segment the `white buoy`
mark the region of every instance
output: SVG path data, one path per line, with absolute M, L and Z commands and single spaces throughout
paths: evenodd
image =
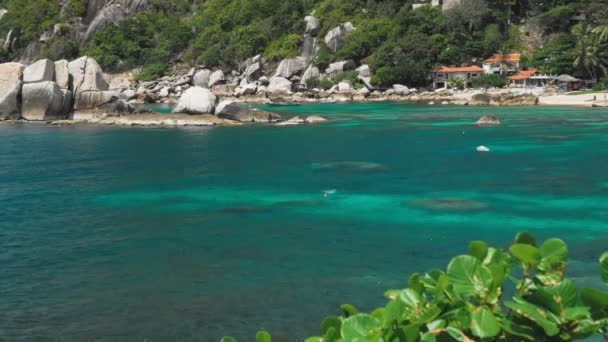
M 478 152 L 490 152 L 490 149 L 484 146 L 478 146 L 477 149 Z

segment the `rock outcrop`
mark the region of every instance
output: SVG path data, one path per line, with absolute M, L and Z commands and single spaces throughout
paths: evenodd
M 298 125 L 305 122 L 305 121 L 298 116 L 296 116 L 286 121 L 280 122 L 274 125 L 279 126 L 291 126 Z
M 57 83 L 49 81 L 25 84 L 22 90 L 22 118 L 33 121 L 40 120 L 51 120 L 66 119 L 69 112 L 71 100 L 71 93 L 67 90 L 62 90 Z
M 307 16 L 305 17 L 306 27 L 305 34 L 309 34 L 309 35 L 314 37 L 317 36 L 321 29 L 321 21 L 317 18 L 313 16 Z
M 209 82 L 211 75 L 211 71 L 208 69 L 204 69 L 197 72 L 196 73 L 193 77 L 193 85 L 199 87 L 208 88 L 209 86 Z
M 327 119 L 324 118 L 319 116 L 310 116 L 305 119 L 305 122 L 311 124 L 322 123 L 327 122 Z
M 481 94 L 474 94 L 469 102 L 470 107 L 471 106 L 486 106 L 490 104 L 491 99 L 490 95 L 483 93 L 479 93 Z
M 18 119 L 20 116 L 20 105 L 19 98 L 21 94 L 24 66 L 18 63 L 5 63 L 0 65 L 0 89 L 3 91 L 0 91 L 0 120 L 9 119 Z
M 218 105 L 218 113 L 216 114 L 219 118 L 236 121 L 244 123 L 266 123 L 275 122 L 281 120 L 281 116 L 274 113 L 256 110 L 251 108 L 245 104 L 233 102 L 228 102 Z
M 307 65 L 306 58 L 302 57 L 295 57 L 297 58 L 285 59 L 280 63 L 273 77 L 282 77 L 288 79 L 295 75 L 299 74 L 306 69 Z
M 68 66 L 69 62 L 65 60 L 61 60 L 54 63 L 55 75 L 55 81 L 59 86 L 60 88 L 65 89 L 69 89 L 70 83 L 70 78 Z
M 35 83 L 39 82 L 52 81 L 54 80 L 55 66 L 53 62 L 48 59 L 42 59 L 25 68 L 23 74 L 23 83 Z
M 499 119 L 495 115 L 491 114 L 484 114 L 480 119 L 475 122 L 476 125 L 481 126 L 493 126 L 500 125 L 501 123 Z
M 117 25 L 124 20 L 130 15 L 146 9 L 152 1 L 150 0 L 90 0 L 88 3 L 87 15 L 85 21 L 89 24 L 83 40 L 86 42 L 92 38 L 95 33 L 110 25 Z
M 325 71 L 325 73 L 329 75 L 329 77 L 334 78 L 345 71 L 352 70 L 355 66 L 355 65 L 354 61 L 350 60 L 346 60 L 344 61 L 340 61 L 332 63 L 329 66 Z
M 211 88 L 215 86 L 215 85 L 219 85 L 224 83 L 226 79 L 224 72 L 221 70 L 217 70 L 211 74 L 209 79 L 209 83 L 208 87 Z
M 173 111 L 173 113 L 200 114 L 212 114 L 215 108 L 216 96 L 208 89 L 200 87 L 191 87 L 183 93 Z
M 324 40 L 328 48 L 334 53 L 342 47 L 345 43 L 345 39 L 348 34 L 356 28 L 350 22 L 346 22 L 330 30 L 325 36 Z
M 285 78 L 281 77 L 273 77 L 269 79 L 269 84 L 267 90 L 267 91 L 273 93 L 291 93 L 292 85 L 291 81 Z
M 74 98 L 74 110 L 93 109 L 109 102 L 119 95 L 108 91 L 109 86 L 103 76 L 102 70 L 98 63 L 93 59 L 85 56 L 73 61 L 68 64 L 68 69 L 71 79 L 71 88 Z
M 253 82 L 257 80 L 262 76 L 263 68 L 262 63 L 258 62 L 254 62 L 247 67 L 245 71 L 245 79 L 249 82 Z

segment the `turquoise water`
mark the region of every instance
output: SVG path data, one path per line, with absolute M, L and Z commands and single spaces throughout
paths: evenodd
M 382 290 L 403 286 L 410 272 L 445 266 L 450 257 L 465 251 L 467 241 L 480 238 L 505 247 L 517 231 L 530 230 L 540 238 L 558 235 L 570 243 L 572 262 L 567 273 L 583 285 L 600 286 L 594 262 L 608 244 L 608 111 L 600 109 L 557 108 L 483 108 L 372 104 L 364 105 L 319 105 L 269 108 L 287 115 L 323 115 L 331 121 L 326 125 L 290 127 L 260 126 L 168 129 L 80 126 L 0 125 L 0 264 L 3 270 L 0 285 L 0 340 L 115 341 L 216 340 L 228 333 L 249 341 L 259 327 L 271 331 L 278 341 L 295 341 L 316 333 L 323 316 L 338 313 L 337 305 L 348 302 L 367 310 L 383 303 Z M 488 111 L 500 116 L 504 125 L 494 128 L 478 128 L 469 124 Z M 474 150 L 480 144 L 493 151 L 482 155 Z

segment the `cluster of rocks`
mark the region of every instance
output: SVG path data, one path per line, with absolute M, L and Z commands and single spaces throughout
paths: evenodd
M 66 119 L 70 117 L 78 119 L 80 115 L 89 115 L 99 113 L 129 113 L 133 111 L 132 107 L 118 99 L 117 94 L 109 90 L 100 67 L 94 59 L 83 57 L 70 62 L 63 60 L 55 62 L 45 59 L 36 62 L 26 67 L 18 63 L 10 63 L 0 64 L 0 119 L 21 119 L 33 121 Z

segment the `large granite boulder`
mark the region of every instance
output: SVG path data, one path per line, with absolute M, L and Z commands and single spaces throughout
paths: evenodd
M 213 113 L 215 108 L 216 96 L 208 89 L 200 87 L 192 87 L 185 91 L 180 98 L 177 104 L 173 109 L 173 113 L 200 114 L 206 114 Z
M 67 90 L 62 90 L 57 83 L 49 81 L 25 84 L 22 91 L 22 118 L 33 121 L 40 120 L 51 120 L 66 119 L 69 112 L 69 105 L 71 102 L 71 93 Z
M 356 28 L 350 22 L 346 22 L 330 30 L 325 36 L 324 40 L 328 48 L 334 53 L 338 50 L 344 45 L 346 36 Z
M 22 64 L 16 63 L 5 63 L 0 65 L 0 89 L 3 91 L 0 91 L 0 119 L 18 119 L 20 114 L 20 108 L 19 97 L 21 93 L 24 67 Z
M 102 69 L 94 59 L 85 56 L 68 63 L 68 69 L 71 80 L 71 88 L 74 98 L 74 111 L 85 109 L 92 109 L 101 105 L 112 101 L 119 94 L 108 91 L 109 87 L 103 75 Z
M 295 75 L 299 74 L 306 69 L 307 65 L 307 60 L 303 57 L 295 57 L 297 58 L 285 59 L 280 62 L 274 75 L 276 77 L 290 78 Z
M 281 116 L 277 114 L 253 109 L 246 104 L 233 102 L 223 102 L 218 107 L 218 113 L 215 114 L 220 118 L 246 123 L 247 122 L 275 122 L 281 120 Z
M 42 59 L 29 66 L 24 69 L 23 76 L 23 83 L 34 83 L 54 80 L 55 66 L 53 62 L 48 59 Z
M 215 86 L 216 85 L 223 84 L 226 80 L 224 72 L 221 70 L 217 70 L 210 75 L 209 84 L 209 88 L 211 88 Z
M 305 85 L 307 80 L 313 78 L 319 78 L 320 76 L 320 71 L 317 67 L 312 64 L 310 64 L 304 73 L 301 79 L 300 83 L 304 85 Z
M 69 64 L 67 60 L 59 60 L 61 61 L 57 61 L 54 63 L 55 73 L 55 82 L 63 89 L 69 89 L 70 83 L 70 79 L 68 65 Z
M 333 63 L 331 63 L 327 69 L 326 68 L 325 73 L 329 75 L 332 79 L 333 78 L 342 73 L 345 71 L 352 70 L 357 65 L 351 60 L 342 60 L 344 61 L 340 61 Z
M 321 22 L 318 18 L 311 16 L 307 16 L 305 17 L 306 27 L 305 34 L 308 34 L 312 36 L 317 36 L 320 31 L 321 27 Z
M 469 105 L 472 106 L 486 106 L 490 104 L 491 100 L 491 99 L 490 95 L 484 93 L 480 93 L 472 96 L 471 100 L 469 101 Z
M 271 93 L 290 93 L 292 89 L 292 83 L 288 79 L 281 77 L 272 77 L 271 79 L 270 77 L 268 88 L 267 86 L 267 91 Z
M 117 1 L 101 0 L 89 0 L 87 14 L 85 20 L 89 25 L 84 37 L 85 42 L 94 36 L 95 33 L 110 25 L 118 25 L 119 23 L 135 13 L 145 10 L 152 2 L 151 0 L 121 0 Z
M 199 71 L 193 76 L 193 85 L 199 87 L 208 88 L 209 86 L 209 82 L 211 75 L 211 71 L 208 69 L 204 69 Z
M 259 79 L 262 75 L 263 70 L 262 63 L 258 62 L 254 62 L 247 67 L 245 71 L 245 79 L 249 82 L 253 82 Z
M 359 68 L 355 69 L 358 71 L 358 75 L 362 77 L 370 77 L 372 76 L 370 68 L 367 64 L 363 64 L 365 65 L 361 65 Z

